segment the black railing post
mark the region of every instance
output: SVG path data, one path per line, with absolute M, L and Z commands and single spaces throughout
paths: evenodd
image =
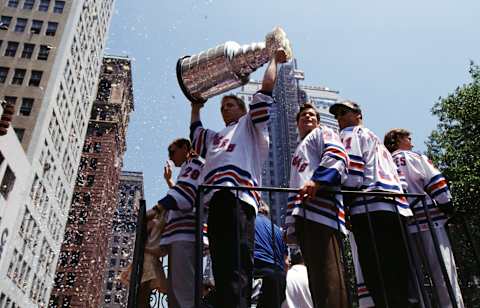
M 199 185 L 198 192 L 196 202 L 196 210 L 195 214 L 196 218 L 196 230 L 195 261 L 195 306 L 196 308 L 200 307 L 203 285 L 203 199 L 204 187 Z
M 271 207 L 271 203 L 269 205 L 270 210 L 269 213 L 271 225 L 271 231 L 272 235 L 271 237 L 272 243 L 273 257 L 274 271 L 275 295 L 274 293 L 275 299 L 275 307 L 280 307 L 281 303 L 279 303 L 279 296 L 278 291 L 279 291 L 278 270 L 276 264 L 276 259 L 275 248 L 276 244 L 275 235 L 275 229 L 273 219 L 273 208 Z M 269 197 L 270 203 L 272 199 L 272 193 L 273 192 L 269 191 Z
M 364 194 L 363 198 L 364 206 L 367 217 L 368 224 L 369 230 L 369 234 L 371 239 L 374 252 L 376 265 L 377 269 L 377 273 L 382 287 L 382 295 L 384 299 L 385 303 L 385 307 L 387 308 L 389 307 L 388 303 L 388 299 L 384 282 L 383 275 L 381 268 L 380 260 L 378 251 L 375 238 L 373 227 L 367 202 L 366 196 Z M 368 288 L 368 283 L 367 286 Z
M 437 235 L 434 229 L 430 214 L 424 199 L 422 199 L 422 202 L 427 220 L 428 226 L 429 227 L 438 261 L 440 265 L 442 273 L 447 289 L 453 308 L 458 308 L 456 297 L 453 291 L 452 284 L 449 277 L 444 260 L 443 256 L 441 252 Z M 435 201 L 432 199 L 434 207 L 436 205 Z
M 144 256 L 143 254 L 145 245 L 146 235 L 146 205 L 145 200 L 141 199 L 140 203 L 137 220 L 134 253 L 132 263 L 132 269 L 130 277 L 129 288 L 128 304 L 128 308 L 138 308 L 138 297 L 143 271 L 143 262 Z
M 417 285 L 420 289 L 420 290 L 424 305 L 429 308 L 431 304 L 425 291 L 423 281 L 423 275 L 418 272 L 413 255 L 412 246 L 408 232 L 409 232 L 408 227 L 406 229 L 404 223 L 396 205 L 394 206 L 397 216 L 401 231 L 402 237 L 407 254 L 407 259 L 409 266 L 411 278 L 413 279 L 418 278 L 414 281 L 415 288 L 418 293 Z M 412 216 L 415 217 L 415 215 Z
M 353 301 L 352 290 L 350 290 L 350 274 L 347 270 L 347 256 L 346 256 L 342 231 L 340 220 L 340 205 L 336 203 L 338 203 L 337 199 L 335 199 L 335 204 L 337 208 L 337 231 L 338 231 L 336 235 L 342 257 L 344 280 L 345 290 L 347 293 L 348 308 L 353 308 Z M 343 204 L 344 219 L 346 223 L 346 216 L 345 205 Z M 355 283 L 355 288 L 353 292 L 356 292 L 357 288 Z M 343 201 L 343 195 L 342 197 L 342 203 Z M 347 228 L 346 224 L 344 228 Z

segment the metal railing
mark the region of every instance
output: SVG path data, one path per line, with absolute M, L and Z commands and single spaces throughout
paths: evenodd
M 195 307 L 201 307 L 203 283 L 203 233 L 204 213 L 203 198 L 206 189 L 224 189 L 234 191 L 237 198 L 237 211 L 240 203 L 238 196 L 239 191 L 253 190 L 268 193 L 271 200 L 272 193 L 298 193 L 299 189 L 267 187 L 248 187 L 244 186 L 230 187 L 215 185 L 199 185 L 195 212 L 196 216 L 195 294 Z M 412 277 L 415 279 L 418 298 L 424 308 L 438 307 L 440 295 L 429 270 L 428 260 L 420 260 L 420 267 L 411 249 L 423 250 L 424 244 L 421 236 L 420 243 L 413 241 L 411 235 L 408 231 L 398 212 L 397 206 L 393 206 L 397 215 L 402 231 L 402 241 L 407 250 L 408 262 Z M 458 308 L 456 297 L 440 249 L 439 241 L 425 199 L 427 195 L 419 194 L 399 194 L 384 192 L 373 192 L 351 191 L 344 190 L 334 191 L 328 190 L 329 194 L 340 194 L 363 199 L 364 209 L 367 216 L 370 238 L 374 237 L 374 232 L 370 216 L 371 212 L 366 201 L 368 197 L 392 198 L 397 197 L 407 197 L 415 200 L 411 206 L 421 203 L 433 242 L 437 258 L 441 268 L 442 274 L 452 306 Z M 138 288 L 140 284 L 141 268 L 143 261 L 143 249 L 146 232 L 145 209 L 144 201 L 140 207 L 133 265 L 129 295 L 129 308 L 137 307 Z M 480 264 L 478 251 L 469 230 L 466 221 L 462 218 L 466 234 L 471 245 L 479 270 Z M 351 307 L 356 297 L 356 292 L 348 285 L 348 270 L 345 274 L 345 281 Z M 380 267 L 380 256 L 373 240 L 375 261 L 380 279 L 383 279 Z M 347 261 L 343 240 L 339 240 L 341 244 L 342 261 L 346 267 Z M 272 244 L 275 248 L 274 223 L 270 213 L 272 233 Z M 383 284 L 382 295 L 388 308 L 387 295 Z M 418 228 L 420 224 L 415 217 L 415 223 Z
M 128 305 L 129 308 L 134 308 L 138 307 L 138 297 L 141 284 L 141 279 L 143 272 L 143 262 L 144 256 L 143 252 L 144 250 L 147 233 L 146 214 L 146 202 L 142 199 L 140 203 L 137 220 L 136 231 L 135 244 L 133 257 L 132 264 L 132 269 L 131 273 L 129 286 Z

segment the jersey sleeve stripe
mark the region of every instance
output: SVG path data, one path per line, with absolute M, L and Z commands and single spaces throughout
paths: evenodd
M 158 201 L 164 208 L 171 210 L 178 210 L 177 201 L 172 196 L 167 194 L 165 197 Z
M 190 207 L 193 206 L 194 203 L 194 199 L 182 189 L 178 186 L 174 186 L 173 188 L 172 186 L 172 190 L 176 192 L 185 199 L 190 206 Z

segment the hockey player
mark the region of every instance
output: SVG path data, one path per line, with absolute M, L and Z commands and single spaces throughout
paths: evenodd
M 364 197 L 360 196 L 348 202 L 351 218 L 352 228 L 358 249 L 359 258 L 366 284 L 372 296 L 377 307 L 396 307 L 400 308 L 409 307 L 408 299 L 409 269 L 407 250 L 403 240 L 402 225 L 403 217 L 413 215 L 405 197 Z M 350 101 L 342 101 L 331 106 L 329 110 L 337 119 L 341 132 L 340 136 L 347 152 L 349 157 L 348 178 L 344 185 L 346 189 L 362 191 L 376 191 L 388 193 L 403 193 L 397 168 L 390 154 L 378 137 L 362 125 L 362 113 L 358 104 Z M 378 253 L 378 265 L 375 253 L 375 246 Z M 370 235 L 370 222 L 374 233 Z
M 193 211 L 193 207 L 196 199 L 197 189 L 203 165 L 202 161 L 194 152 L 188 139 L 177 139 L 168 146 L 169 157 L 176 167 L 181 167 L 176 183 L 170 189 L 165 197 L 158 201 L 157 205 L 147 212 L 147 219 L 151 219 L 156 211 L 160 211 L 161 208 L 167 209 L 165 224 L 160 241 L 160 246 L 167 247 L 168 257 L 168 301 L 169 307 L 180 308 L 189 308 L 194 306 L 195 260 L 195 215 Z M 165 174 L 166 179 L 169 186 L 173 184 L 170 173 L 167 166 Z
M 206 159 L 202 177 L 202 183 L 216 185 L 257 187 L 261 181 L 261 169 L 268 154 L 269 145 L 267 124 L 270 107 L 273 102 L 272 91 L 275 84 L 278 63 L 286 62 L 286 55 L 284 51 L 278 50 L 266 70 L 260 91 L 254 95 L 248 113 L 243 101 L 238 97 L 231 95 L 224 96 L 221 103 L 221 113 L 226 127 L 218 132 L 203 128 L 200 118 L 200 110 L 202 103 L 192 103 L 191 126 L 191 136 L 196 152 Z M 254 222 L 260 196 L 258 191 L 237 190 L 205 190 L 204 202 L 208 207 L 208 234 L 216 288 L 216 307 L 250 307 L 252 272 L 252 257 L 254 234 Z
M 426 156 L 411 151 L 413 147 L 409 131 L 397 128 L 391 130 L 385 135 L 384 144 L 391 153 L 395 162 L 407 181 L 409 193 L 427 194 L 425 204 L 428 209 L 439 243 L 443 261 L 446 267 L 451 285 L 459 308 L 464 306 L 463 300 L 457 278 L 456 268 L 451 246 L 445 227 L 448 215 L 453 212 L 453 207 L 451 195 L 445 179 L 439 170 L 435 168 Z M 409 231 L 417 242 L 424 245 L 421 250 L 425 253 L 425 260 L 429 267 L 439 298 L 439 307 L 453 307 L 442 272 L 440 262 L 436 252 L 422 203 L 418 202 L 413 208 L 415 219 L 409 219 Z M 433 199 L 439 206 L 434 205 Z M 409 200 L 410 204 L 415 200 Z M 414 249 L 414 253 L 419 254 Z
M 324 307 L 348 307 L 347 296 L 341 261 L 340 246 L 338 232 L 345 232 L 345 216 L 341 194 L 321 192 L 316 194 L 317 189 L 338 191 L 347 177 L 346 171 L 348 163 L 347 155 L 337 133 L 331 129 L 320 124 L 320 116 L 313 104 L 305 103 L 300 109 L 296 117 L 299 136 L 301 140 L 292 158 L 290 177 L 290 188 L 300 188 L 300 194 L 290 194 L 286 222 L 289 227 L 287 231 L 290 236 L 295 231 L 295 237 L 303 255 L 308 272 L 310 290 L 315 307 L 319 308 Z M 307 200 L 302 200 L 305 194 L 309 196 Z

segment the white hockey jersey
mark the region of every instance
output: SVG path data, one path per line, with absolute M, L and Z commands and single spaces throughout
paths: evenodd
M 424 155 L 419 154 L 412 151 L 402 150 L 397 150 L 392 155 L 397 166 L 404 175 L 408 185 L 408 193 L 427 194 L 425 201 L 427 207 L 434 227 L 443 227 L 448 217 L 434 204 L 432 198 L 438 203 L 443 204 L 451 201 L 451 195 L 446 180 L 438 169 L 434 167 L 428 158 Z M 428 230 L 426 215 L 423 208 L 422 202 L 418 202 L 414 206 L 413 210 L 421 231 Z M 418 228 L 416 222 L 412 219 L 409 224 L 409 231 L 416 232 Z M 415 198 L 409 198 L 410 203 L 414 202 Z
M 184 162 L 181 167 L 176 183 L 159 202 L 164 208 L 168 209 L 166 216 L 166 223 L 160 241 L 160 245 L 168 245 L 173 242 L 182 241 L 195 241 L 195 226 L 196 228 L 194 208 L 197 194 L 197 188 L 199 184 L 203 163 L 198 157 L 193 157 Z
M 399 176 L 398 170 L 389 152 L 375 134 L 363 126 L 352 126 L 342 130 L 340 136 L 349 158 L 348 174 L 348 178 L 344 185 L 347 189 L 357 190 L 402 193 L 405 185 L 401 180 Z M 389 211 L 396 212 L 395 205 L 400 215 L 406 216 L 413 216 L 412 212 L 409 208 L 408 200 L 404 197 L 394 197 L 396 198 L 369 196 L 371 197 L 357 197 L 350 207 L 350 215 L 365 213 L 365 205 L 367 205 L 369 211 Z
M 340 190 L 341 185 L 347 178 L 348 157 L 344 149 L 338 134 L 330 128 L 322 125 L 309 133 L 300 143 L 297 147 L 291 161 L 290 184 L 290 188 L 300 188 L 310 179 L 336 191 Z M 286 221 L 288 228 L 287 232 L 293 235 L 294 229 L 295 216 L 299 216 L 312 221 L 323 224 L 334 229 L 340 230 L 346 234 L 345 219 L 345 214 L 343 206 L 343 199 L 341 194 L 321 194 L 311 201 L 302 202 L 298 194 L 289 194 Z
M 267 124 L 270 114 L 270 108 L 273 101 L 273 97 L 260 93 L 256 93 L 250 105 L 249 112 L 238 120 L 238 122 L 232 123 L 219 132 L 203 128 L 201 122 L 192 123 L 190 130 L 190 135 L 195 151 L 205 158 L 205 163 L 202 174 L 202 184 L 233 186 L 242 186 L 257 187 L 261 181 L 261 172 L 263 164 L 268 154 L 269 140 Z M 240 190 L 237 194 L 241 200 L 253 206 L 257 212 L 260 193 L 254 190 L 246 191 Z M 208 203 L 216 190 L 211 189 L 204 192 L 204 204 Z M 232 193 L 236 195 L 236 191 L 232 189 Z

